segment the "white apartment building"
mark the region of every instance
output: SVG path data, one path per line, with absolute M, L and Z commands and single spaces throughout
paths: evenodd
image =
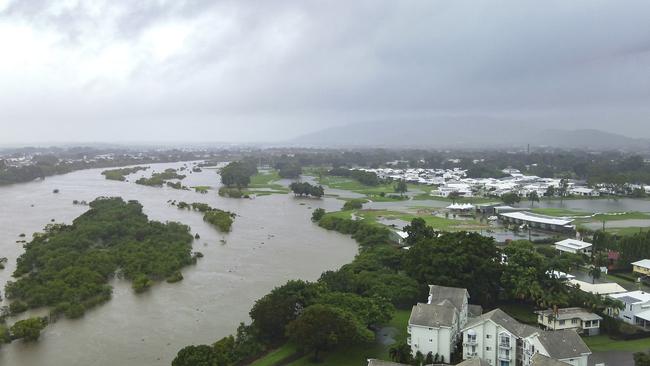
M 523 340 L 523 361 L 522 366 L 534 366 L 535 355 L 538 354 L 566 363 L 573 366 L 588 366 L 588 359 L 591 354 L 590 350 L 579 335 L 573 330 L 540 331 L 530 335 Z
M 611 298 L 621 301 L 624 305 L 624 309 L 607 309 L 607 315 L 616 317 L 629 324 L 638 325 L 645 328 L 650 327 L 650 293 L 642 291 L 634 291 L 628 292 L 607 295 Z
M 418 303 L 413 307 L 409 321 L 408 330 L 409 335 L 407 342 L 411 347 L 413 355 L 419 352 L 426 357 L 430 352 L 432 356 L 439 355 L 444 362 L 449 362 L 451 355 L 454 351 L 460 335 L 460 330 L 468 320 L 469 296 L 467 289 L 430 285 L 430 292 L 427 303 Z
M 539 331 L 537 328 L 520 323 L 500 309 L 496 309 L 477 317 L 469 320 L 466 326 L 462 328 L 463 336 L 463 359 L 468 360 L 478 358 L 486 361 L 488 365 L 495 366 L 513 366 L 520 365 L 523 359 L 523 339 Z

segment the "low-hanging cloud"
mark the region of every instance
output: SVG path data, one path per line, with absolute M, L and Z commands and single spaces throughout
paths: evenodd
M 539 123 L 568 127 L 594 127 L 648 137 L 650 86 L 650 3 L 643 1 L 457 1 L 403 1 L 375 0 L 348 2 L 294 1 L 226 1 L 102 0 L 90 1 L 0 0 L 0 43 L 3 47 L 0 63 L 0 142 L 57 140 L 62 141 L 186 140 L 215 141 L 277 140 L 330 125 L 377 119 L 425 118 L 442 114 L 480 114 L 520 119 L 524 123 Z

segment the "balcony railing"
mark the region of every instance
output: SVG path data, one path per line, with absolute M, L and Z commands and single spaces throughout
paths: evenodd
M 500 353 L 499 352 L 498 357 L 499 360 L 508 361 L 510 360 L 510 354 L 508 353 Z
M 410 345 L 411 345 L 411 337 L 407 337 L 407 344 Z
M 511 349 L 511 346 L 509 342 L 500 342 L 499 345 L 500 348 L 507 349 Z
M 477 345 L 477 343 L 478 343 L 476 339 L 469 339 L 465 341 L 464 344 L 469 345 Z

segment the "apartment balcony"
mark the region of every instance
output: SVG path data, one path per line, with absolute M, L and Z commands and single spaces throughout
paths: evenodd
M 465 345 L 470 346 L 474 346 L 478 344 L 477 340 L 467 340 L 462 343 Z
M 470 358 L 477 357 L 478 357 L 478 353 L 476 352 L 471 352 L 469 351 L 465 353 L 466 357 Z
M 408 345 L 412 345 L 411 337 L 409 337 L 411 336 L 407 337 L 407 343 Z
M 512 348 L 510 343 L 500 342 L 499 344 L 499 348 L 504 349 L 508 349 L 508 350 Z
M 498 359 L 501 361 L 510 361 L 511 357 L 510 353 L 501 353 L 501 351 L 498 355 Z
M 412 330 L 410 326 L 408 327 L 407 328 L 407 333 L 410 334 L 411 334 Z

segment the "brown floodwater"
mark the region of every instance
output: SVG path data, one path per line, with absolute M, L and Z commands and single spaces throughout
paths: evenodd
M 183 271 L 184 280 L 176 284 L 159 283 L 143 294 L 135 295 L 126 281 L 113 280 L 114 293 L 110 301 L 86 312 L 84 317 L 74 320 L 62 319 L 48 326 L 37 343 L 14 342 L 0 347 L 0 365 L 39 366 L 140 366 L 169 365 L 178 350 L 186 345 L 210 343 L 235 331 L 238 323 L 249 321 L 248 313 L 255 300 L 290 279 L 316 280 L 324 270 L 335 269 L 352 260 L 357 251 L 357 244 L 347 236 L 321 229 L 310 221 L 312 208 L 322 207 L 328 210 L 338 210 L 342 202 L 331 198 L 321 200 L 297 199 L 290 195 L 271 195 L 249 200 L 220 198 L 216 192 L 220 179 L 212 168 L 190 174 L 182 183 L 187 186 L 206 185 L 216 187 L 207 194 L 163 188 L 141 186 L 132 183 L 138 174 L 129 177 L 130 182 L 105 181 L 100 169 L 75 172 L 28 183 L 0 187 L 0 257 L 8 257 L 8 265 L 0 274 L 1 290 L 11 277 L 16 259 L 23 251 L 19 235 L 24 232 L 28 239 L 51 221 L 69 223 L 88 208 L 72 204 L 73 200 L 90 201 L 100 196 L 119 196 L 140 201 L 150 219 L 162 221 L 178 221 L 188 225 L 202 237 L 194 242 L 194 249 L 205 254 L 196 266 L 186 267 Z M 201 214 L 175 208 L 167 203 L 169 199 L 190 202 L 203 202 L 238 214 L 230 234 L 222 234 L 203 222 Z M 169 167 L 191 166 L 191 163 L 151 164 L 152 170 L 161 171 Z M 46 314 L 46 308 L 23 315 Z M 5 299 L 0 305 L 9 305 Z

